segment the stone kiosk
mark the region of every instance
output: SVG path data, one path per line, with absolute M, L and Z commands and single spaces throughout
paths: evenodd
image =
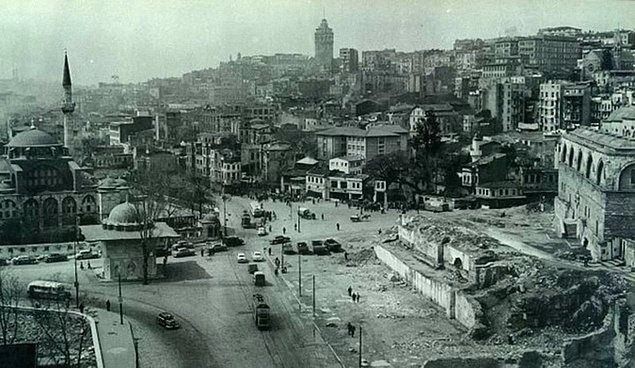
M 103 278 L 109 280 L 117 280 L 120 273 L 122 280 L 136 280 L 143 279 L 143 256 L 140 231 L 141 227 L 138 220 L 138 209 L 131 203 L 125 202 L 113 207 L 107 219 L 103 220 L 101 225 L 93 225 L 81 226 L 81 231 L 87 242 L 100 242 L 103 261 Z M 148 277 L 153 278 L 157 275 L 156 258 L 156 249 L 165 247 L 170 240 L 181 237 L 173 229 L 163 222 L 155 222 L 150 224 L 151 228 L 149 231 L 150 235 L 148 240 L 151 252 L 148 262 Z

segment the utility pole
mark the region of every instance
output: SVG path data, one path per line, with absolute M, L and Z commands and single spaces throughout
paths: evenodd
M 315 310 L 316 306 L 315 299 L 315 275 L 313 275 L 312 278 L 312 289 L 313 295 L 312 300 L 313 316 L 314 318 L 316 314 Z
M 118 296 L 119 308 L 120 320 L 120 324 L 123 325 L 123 302 L 121 284 L 121 275 L 119 271 L 118 273 Z
M 301 282 L 301 254 L 298 254 L 298 293 L 300 298 L 302 295 L 301 289 L 302 291 Z
M 297 228 L 299 234 L 301 232 L 300 223 L 301 218 L 300 213 L 298 213 L 297 218 Z
M 359 368 L 363 367 L 362 366 L 362 327 L 360 324 L 359 331 Z
M 74 245 L 74 254 L 75 252 L 74 261 L 74 274 L 75 282 L 74 280 L 75 294 L 76 308 L 79 308 L 79 286 L 77 268 L 77 247 L 79 239 L 79 216 L 77 216 L 76 219 L 76 235 Z

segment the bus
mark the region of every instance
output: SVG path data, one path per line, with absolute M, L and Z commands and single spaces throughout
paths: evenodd
M 59 299 L 61 300 L 70 299 L 71 295 L 70 292 L 66 291 L 64 285 L 58 282 L 48 281 L 44 281 L 36 280 L 29 283 L 27 289 L 27 293 L 30 298 L 39 299 Z
M 257 217 L 261 217 L 264 215 L 264 211 L 262 206 L 259 202 L 255 202 L 255 201 L 250 203 L 250 207 L 251 215 L 256 218 Z
M 266 303 L 263 296 L 260 294 L 253 294 L 253 300 L 254 318 L 256 325 L 258 329 L 270 329 L 270 307 Z

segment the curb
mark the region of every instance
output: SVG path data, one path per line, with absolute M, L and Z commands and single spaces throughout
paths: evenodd
M 65 313 L 65 312 L 80 316 L 87 320 L 90 326 L 91 332 L 91 336 L 93 340 L 93 345 L 94 349 L 97 368 L 104 368 L 103 357 L 101 349 L 101 344 L 98 333 L 97 328 L 97 321 L 92 317 L 86 314 L 71 310 L 65 311 L 60 310 L 56 309 L 47 309 L 48 312 Z M 32 307 L 22 306 L 9 306 L 7 307 L 15 308 L 23 310 L 38 311 L 42 311 L 43 309 L 36 308 Z

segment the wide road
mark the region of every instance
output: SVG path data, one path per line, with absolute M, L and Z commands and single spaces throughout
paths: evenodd
M 236 254 L 243 251 L 250 258 L 253 250 L 262 250 L 267 240 L 256 236 L 254 230 L 235 229 L 245 239 L 247 244 L 210 257 L 199 256 L 169 260 L 166 271 L 168 276 L 166 280 L 156 280 L 145 286 L 137 282 L 123 282 L 124 314 L 133 326 L 139 345 L 142 367 L 264 367 L 340 367 L 328 346 L 314 333 L 310 313 L 298 313 L 298 304 L 282 281 L 273 274 L 270 264 L 263 262 L 258 264 L 267 276 L 267 287 L 255 287 L 246 265 L 236 263 Z M 73 284 L 73 261 L 59 263 L 18 266 L 8 266 L 25 284 L 36 279 L 53 279 Z M 102 308 L 106 299 L 111 300 L 112 310 L 117 311 L 117 283 L 100 282 L 94 275 L 94 270 L 79 270 L 80 289 L 88 297 L 89 303 Z M 253 318 L 251 304 L 252 294 L 256 291 L 262 293 L 272 308 L 272 329 L 268 331 L 257 331 Z M 167 331 L 155 324 L 155 317 L 161 311 L 168 311 L 176 315 L 182 325 L 181 330 Z M 228 222 L 232 227 L 238 225 L 240 214 L 246 202 L 237 200 L 228 202 L 228 210 L 233 209 Z M 101 265 L 99 260 L 91 260 L 92 266 L 98 269 Z

